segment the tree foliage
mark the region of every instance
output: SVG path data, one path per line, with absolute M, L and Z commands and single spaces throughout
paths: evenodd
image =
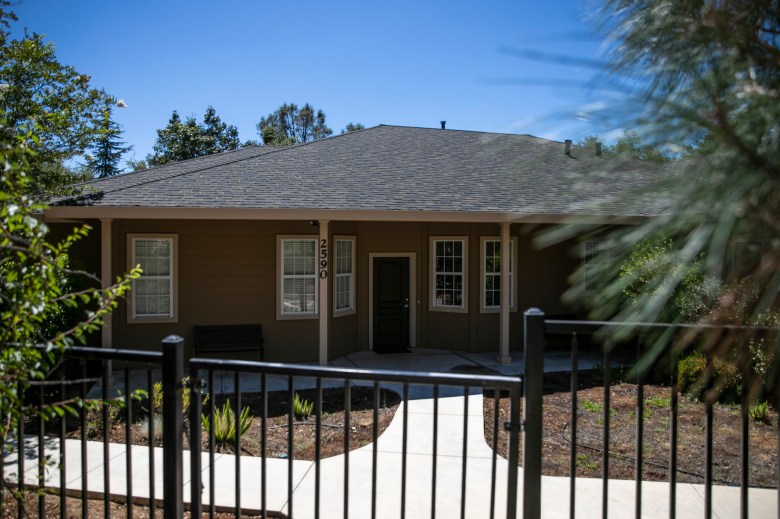
M 127 167 L 132 171 L 138 171 L 149 168 L 149 165 L 146 159 L 137 159 L 133 158 L 127 160 L 126 163 Z
M 166 127 L 157 131 L 157 138 L 153 148 L 153 153 L 147 156 L 146 161 L 151 167 L 176 161 L 194 158 L 236 149 L 240 147 L 240 142 L 237 128 L 222 121 L 212 106 L 208 106 L 202 123 L 198 123 L 195 117 L 191 116 L 182 121 L 177 111 L 174 110 Z
M 680 317 L 687 322 L 695 322 L 707 314 L 720 297 L 721 287 L 719 280 L 705 276 L 701 257 L 686 265 L 674 262 L 672 252 L 675 248 L 673 241 L 668 239 L 661 239 L 654 241 L 642 241 L 632 248 L 630 255 L 620 268 L 619 275 L 624 285 L 623 294 L 630 305 L 637 305 L 646 298 L 657 298 L 662 292 L 662 287 L 658 285 L 657 280 L 672 277 L 680 277 L 681 281 L 667 301 L 660 317 L 661 321 L 670 321 Z
M 577 143 L 580 146 L 588 148 L 595 148 L 597 143 L 602 143 L 602 154 L 628 158 L 632 158 L 654 162 L 667 162 L 675 158 L 679 158 L 681 149 L 679 147 L 674 149 L 679 153 L 676 155 L 671 155 L 667 152 L 653 145 L 644 143 L 639 135 L 636 131 L 627 130 L 612 144 L 605 144 L 598 136 L 590 135 L 585 137 Z M 690 153 L 690 148 L 686 147 L 683 151 Z
M 100 281 L 83 272 L 71 269 L 68 255 L 72 246 L 89 231 L 89 227 L 83 224 L 58 243 L 47 242 L 48 228 L 37 216 L 45 207 L 34 203 L 26 192 L 31 181 L 28 159 L 40 146 L 40 142 L 29 134 L 18 136 L 0 124 L 0 146 L 2 153 L 0 180 L 0 281 L 0 435 L 4 450 L 8 445 L 8 436 L 22 416 L 42 412 L 46 416 L 62 413 L 72 402 L 51 402 L 43 411 L 26 405 L 23 394 L 33 380 L 42 379 L 51 367 L 57 354 L 62 352 L 75 342 L 83 342 L 88 334 L 99 327 L 102 318 L 115 308 L 118 300 L 130 287 L 131 279 L 138 275 L 137 270 L 118 280 L 116 284 L 104 289 L 96 288 Z M 87 283 L 79 283 L 76 278 L 86 278 Z
M 310 104 L 306 103 L 300 109 L 295 103 L 284 103 L 278 109 L 267 116 L 262 118 L 257 125 L 258 132 L 264 145 L 283 146 L 314 141 L 330 136 L 333 132 L 325 123 L 326 116 L 322 110 L 315 110 Z
M 345 127 L 345 128 L 341 130 L 341 134 L 349 133 L 365 129 L 364 125 L 360 123 L 355 123 L 349 122 Z
M 54 45 L 45 41 L 42 34 L 24 32 L 22 38 L 12 39 L 10 33 L 11 22 L 17 19 L 8 9 L 10 3 L 3 0 L 0 4 L 0 109 L 8 137 L 25 128 L 36 127 L 35 155 L 29 157 L 30 171 L 34 181 L 25 187 L 42 198 L 56 192 L 73 183 L 74 179 L 63 163 L 84 153 L 100 130 L 105 97 L 102 92 L 90 87 L 90 76 L 79 72 L 74 67 L 61 64 L 56 57 Z
M 91 154 L 87 156 L 87 169 L 94 178 L 104 178 L 114 176 L 122 171 L 120 164 L 124 154 L 132 149 L 132 146 L 127 146 L 120 138 L 122 132 L 120 126 L 112 119 L 112 115 L 116 100 L 104 93 L 104 102 L 102 120 L 99 130 L 90 148 Z
M 682 312 L 666 314 L 690 267 L 700 262 L 703 275 L 720 283 L 720 294 L 710 310 L 697 318 L 697 322 L 740 325 L 776 322 L 780 309 L 780 109 L 780 11 L 776 0 L 760 0 L 753 2 L 703 2 L 699 0 L 605 0 L 601 14 L 601 27 L 608 35 L 608 55 L 613 84 L 623 86 L 625 97 L 607 114 L 622 127 L 637 128 L 653 147 L 694 146 L 697 151 L 689 158 L 671 163 L 660 176 L 655 191 L 666 194 L 671 206 L 662 214 L 637 227 L 611 232 L 613 245 L 600 263 L 602 291 L 588 301 L 594 317 L 635 321 L 686 320 Z M 683 267 L 647 272 L 646 290 L 633 305 L 623 305 L 624 281 L 615 275 L 638 241 L 656 242 L 671 239 L 663 251 L 664 263 Z M 749 362 L 745 345 L 757 331 L 710 328 L 702 341 L 710 353 L 738 362 Z M 767 376 L 776 378 L 780 347 L 776 330 L 761 342 L 773 368 Z M 681 348 L 693 341 L 693 334 L 679 339 Z M 658 337 L 656 354 L 669 338 Z M 636 192 L 637 200 L 648 195 Z

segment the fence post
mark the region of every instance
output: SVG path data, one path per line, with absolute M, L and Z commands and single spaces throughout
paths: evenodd
M 199 376 L 199 370 L 190 363 L 190 382 L 188 390 L 191 391 L 190 402 L 190 432 L 191 466 L 190 474 L 191 496 L 191 517 L 196 518 L 200 518 L 202 514 L 202 497 L 203 487 L 201 477 L 201 430 L 202 396 L 203 385 Z M 210 397 L 213 397 L 213 390 L 209 388 Z
M 542 407 L 544 366 L 545 314 L 537 308 L 530 308 L 524 312 L 525 330 L 524 344 L 523 413 L 523 513 L 523 519 L 537 519 L 541 517 L 541 497 Z
M 164 519 L 181 519 L 183 515 L 182 435 L 183 431 L 182 412 L 183 347 L 184 339 L 174 334 L 163 339 L 162 344 L 163 359 L 162 368 L 163 402 L 163 485 Z

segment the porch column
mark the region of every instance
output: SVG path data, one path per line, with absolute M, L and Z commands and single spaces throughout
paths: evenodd
M 500 351 L 498 359 L 500 363 L 505 365 L 510 363 L 511 359 L 509 355 L 509 342 L 510 292 L 509 272 L 510 264 L 510 222 L 501 222 L 501 244 L 500 281 L 501 285 L 500 290 L 501 297 L 500 308 L 500 322 L 501 334 Z
M 319 224 L 319 297 L 319 361 L 320 365 L 327 365 L 328 357 L 328 339 L 329 305 L 328 281 L 329 271 L 329 251 L 330 249 L 328 227 L 329 221 L 320 219 Z
M 111 270 L 112 260 L 112 219 L 101 219 L 101 285 L 104 289 L 112 285 L 112 274 Z M 113 314 L 110 314 L 105 317 L 101 332 L 102 336 L 101 343 L 104 348 L 112 348 L 112 326 Z

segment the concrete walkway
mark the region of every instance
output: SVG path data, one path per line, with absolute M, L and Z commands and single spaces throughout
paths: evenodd
M 445 395 L 439 401 L 436 471 L 436 517 L 460 517 L 464 443 L 464 407 L 468 397 L 468 413 L 466 423 L 466 517 L 473 518 L 489 517 L 491 492 L 492 452 L 483 438 L 482 393 L 465 397 L 460 389 L 458 396 Z M 408 410 L 406 513 L 410 517 L 431 517 L 433 486 L 433 402 L 427 388 L 412 390 Z M 302 518 L 314 517 L 315 463 L 307 461 L 267 459 L 267 509 Z M 378 441 L 376 517 L 400 518 L 403 433 L 403 407 L 401 403 L 393 421 Z M 335 365 L 384 369 L 412 369 L 416 371 L 448 371 L 468 363 L 489 367 L 490 358 L 480 358 L 480 354 L 460 354 L 435 350 L 419 350 L 411 355 L 377 355 L 371 352 L 362 352 L 334 361 Z M 349 516 L 358 518 L 371 517 L 372 493 L 373 443 L 349 453 Z M 346 457 L 342 455 L 321 460 L 321 518 L 344 518 L 344 470 Z M 259 458 L 241 456 L 240 488 L 242 508 L 248 513 L 259 510 L 262 475 Z M 234 507 L 236 494 L 235 455 L 215 454 L 216 504 L 221 508 Z M 543 518 L 568 517 L 568 477 L 543 477 Z M 577 517 L 588 518 L 601 516 L 601 480 L 578 478 L 577 483 Z M 609 484 L 609 517 L 634 517 L 634 481 L 612 480 Z M 643 518 L 668 518 L 668 483 L 646 482 L 643 486 Z M 142 502 L 149 497 L 149 447 L 132 447 L 132 494 Z M 704 517 L 703 485 L 679 484 L 677 488 L 677 517 Z M 126 446 L 111 444 L 109 462 L 111 494 L 120 498 L 127 495 Z M 102 442 L 87 442 L 87 486 L 93 496 L 104 494 Z M 750 489 L 750 518 L 777 518 L 777 490 Z M 734 487 L 715 487 L 713 517 L 726 519 L 739 516 L 739 489 Z M 66 440 L 66 486 L 72 493 L 81 491 L 80 440 Z M 508 463 L 500 457 L 496 460 L 495 518 L 506 515 L 506 487 Z M 25 438 L 25 482 L 35 483 L 37 474 L 37 438 Z M 155 450 L 156 498 L 162 496 L 162 448 Z M 4 459 L 6 476 L 15 479 L 17 454 L 12 453 Z M 184 452 L 185 501 L 189 502 L 190 453 Z M 59 440 L 48 439 L 45 451 L 52 461 L 59 458 Z M 202 459 L 205 504 L 208 500 L 208 454 L 204 453 Z M 59 487 L 59 469 L 47 471 L 46 485 Z M 288 470 L 292 467 L 293 499 L 288 503 Z M 521 469 L 517 501 L 522 504 L 522 473 Z M 547 371 L 558 371 L 553 358 L 546 365 Z M 233 377 L 225 377 L 223 390 L 228 391 Z M 242 390 L 252 391 L 246 384 L 242 379 Z M 286 389 L 286 379 L 278 381 Z

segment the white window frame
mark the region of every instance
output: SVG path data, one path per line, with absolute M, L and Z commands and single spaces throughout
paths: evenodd
M 429 284 L 430 288 L 429 295 L 429 310 L 443 312 L 468 313 L 468 237 L 466 236 L 430 236 L 429 241 Z M 444 273 L 444 275 L 451 275 L 453 274 L 462 276 L 462 305 L 446 305 L 437 303 L 436 296 L 436 279 L 438 274 L 436 270 L 436 244 L 443 241 L 460 241 L 462 244 L 462 265 L 460 273 Z
M 319 270 L 318 265 L 319 235 L 278 235 L 276 244 L 277 250 L 276 254 L 277 262 L 277 320 L 290 320 L 317 319 L 319 316 Z M 283 294 L 283 281 L 285 277 L 296 278 L 308 278 L 310 277 L 314 279 L 314 310 L 306 312 L 284 312 Z M 314 243 L 314 270 L 312 275 L 303 275 L 285 276 L 284 269 L 283 244 L 287 241 L 310 241 Z
M 130 295 L 127 299 L 127 319 L 129 324 L 160 323 L 178 323 L 178 234 L 127 233 L 127 242 L 128 268 L 134 268 L 138 263 L 135 258 L 135 242 L 141 240 L 165 240 L 170 242 L 171 255 L 169 259 L 170 263 L 169 272 L 170 289 L 171 297 L 169 314 L 164 316 L 137 316 L 135 310 L 136 280 L 132 280 Z M 147 277 L 142 273 L 141 278 Z
M 500 305 L 488 306 L 485 304 L 486 300 L 487 276 L 486 264 L 487 260 L 486 247 L 488 242 L 496 242 L 501 243 L 501 238 L 497 236 L 480 236 L 480 256 L 481 260 L 480 277 L 481 281 L 480 292 L 480 309 L 481 313 L 495 313 L 500 312 Z M 509 275 L 510 289 L 510 311 L 517 311 L 517 288 L 516 275 L 518 262 L 517 257 L 518 245 L 518 241 L 517 237 L 510 237 L 510 271 Z M 500 284 L 500 274 L 498 277 Z
M 334 260 L 332 264 L 333 280 L 333 316 L 337 317 L 354 314 L 356 313 L 355 299 L 356 297 L 356 289 L 355 285 L 356 277 L 356 236 L 347 236 L 333 235 L 334 249 Z M 338 246 L 340 242 L 351 242 L 351 255 L 350 259 L 351 265 L 351 272 L 347 274 L 338 274 L 338 263 L 339 259 L 338 252 Z M 337 280 L 344 277 L 349 277 L 351 280 L 350 284 L 349 307 L 340 309 L 338 307 L 338 287 Z

